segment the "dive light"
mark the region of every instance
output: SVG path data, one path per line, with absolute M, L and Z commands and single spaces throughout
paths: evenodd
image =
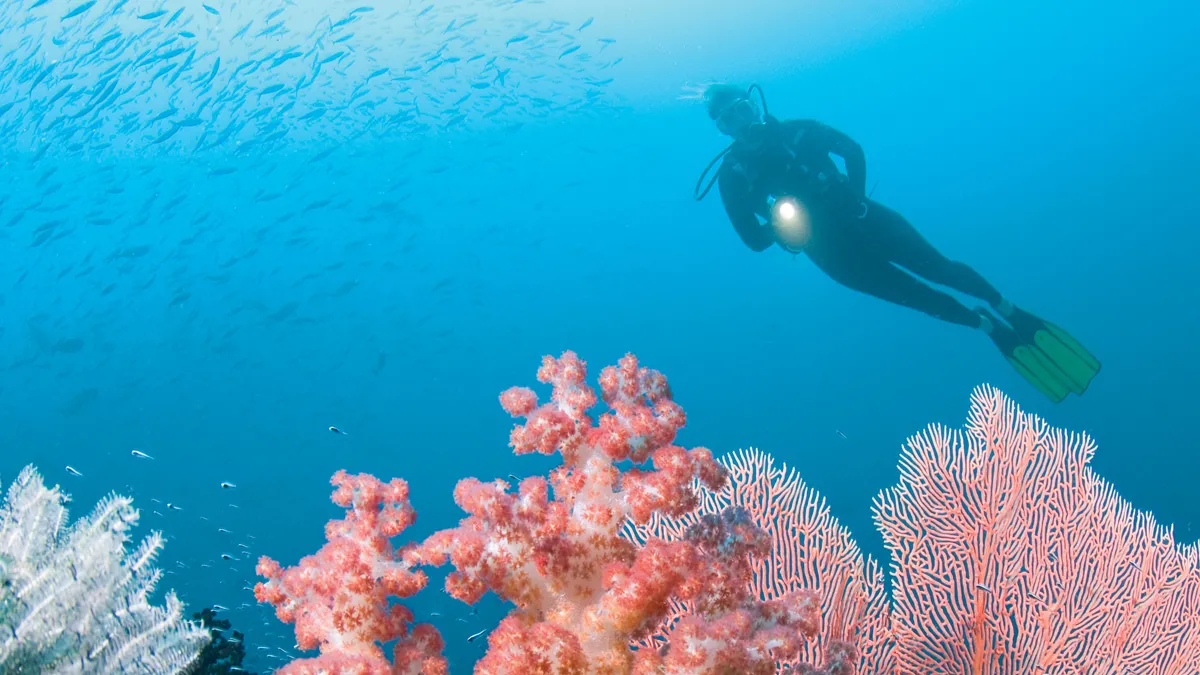
M 791 252 L 797 252 L 803 249 L 811 239 L 812 231 L 811 216 L 806 207 L 798 200 L 789 195 L 773 199 L 770 208 L 771 217 L 770 222 L 776 238 L 782 247 Z

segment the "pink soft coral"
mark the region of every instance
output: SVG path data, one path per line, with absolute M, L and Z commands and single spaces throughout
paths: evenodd
M 341 470 L 333 478 L 333 502 L 348 509 L 344 519 L 329 522 L 326 528 L 327 543 L 314 555 L 304 557 L 297 567 L 283 569 L 276 561 L 264 556 L 258 563 L 257 572 L 268 579 L 254 586 L 257 600 L 275 605 L 278 618 L 285 623 L 295 623 L 297 646 L 304 650 L 321 649 L 318 658 L 296 660 L 279 671 L 282 675 L 446 675 L 448 667 L 441 654 L 444 644 L 436 628 L 425 623 L 408 629 L 414 615 L 406 607 L 390 604 L 389 597 L 408 598 L 426 586 L 428 578 L 392 549 L 389 539 L 402 533 L 417 517 L 408 500 L 408 485 L 398 478 L 386 484 L 369 475 L 352 476 Z M 396 640 L 391 664 L 385 657 L 379 644 Z
M 586 414 L 598 399 L 586 382 L 585 363 L 569 351 L 559 359 L 545 358 L 537 379 L 553 385 L 552 402 L 539 406 L 532 391 L 516 388 L 502 394 L 501 403 L 513 415 L 528 418 L 510 434 L 515 453 L 561 453 L 564 462 L 549 478 L 526 478 L 513 495 L 505 481 L 462 480 L 455 492 L 456 502 L 470 515 L 456 528 L 434 534 L 418 550 L 427 563 L 455 565 L 445 587 L 455 597 L 473 604 L 489 589 L 518 607 L 489 637 L 490 650 L 475 668 L 479 674 L 542 673 L 550 674 L 773 673 L 775 660 L 796 652 L 803 636 L 816 631 L 818 602 L 803 591 L 765 604 L 750 596 L 748 557 L 763 554 L 770 544 L 761 531 L 736 512 L 713 517 L 676 542 L 651 541 L 639 549 L 619 534 L 627 519 L 642 523 L 655 514 L 680 516 L 698 504 L 697 486 L 719 489 L 727 474 L 705 448 L 686 450 L 671 444 L 686 418 L 660 373 L 640 367 L 632 354 L 600 373 L 601 397 L 611 410 L 595 422 Z M 678 626 L 668 648 L 631 652 L 629 640 L 647 635 L 665 617 L 671 598 L 689 599 L 705 611 Z M 652 462 L 653 470 L 634 468 L 622 473 L 617 461 Z

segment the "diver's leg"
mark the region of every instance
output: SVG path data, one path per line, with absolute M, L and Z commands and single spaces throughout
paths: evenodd
M 948 259 L 926 240 L 901 214 L 877 202 L 871 202 L 866 216 L 862 221 L 866 236 L 879 248 L 880 253 L 895 264 L 930 282 L 948 287 L 960 292 L 983 300 L 993 307 L 1001 307 L 1004 301 L 999 291 L 981 275 L 967 264 Z
M 844 255 L 820 255 L 825 251 L 810 251 L 810 258 L 831 278 L 844 286 L 889 302 L 919 311 L 941 320 L 971 328 L 984 328 L 980 313 L 965 306 L 949 295 L 931 287 L 882 258 L 868 258 L 851 259 Z

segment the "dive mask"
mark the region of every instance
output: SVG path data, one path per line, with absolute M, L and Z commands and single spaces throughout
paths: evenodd
M 761 115 L 756 104 L 750 98 L 741 98 L 726 106 L 715 118 L 716 127 L 724 134 L 731 136 L 736 136 L 748 126 L 761 121 Z

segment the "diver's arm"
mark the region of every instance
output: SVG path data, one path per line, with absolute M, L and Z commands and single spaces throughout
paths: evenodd
M 843 159 L 850 184 L 856 196 L 862 199 L 866 199 L 866 165 L 865 154 L 861 146 L 846 134 L 831 127 L 821 124 L 821 127 L 828 144 L 830 152 L 839 155 Z
M 866 165 L 865 154 L 861 146 L 843 132 L 815 120 L 792 120 L 787 123 L 795 132 L 790 138 L 794 148 L 807 143 L 809 148 L 819 148 L 819 152 L 836 154 L 842 158 L 846 169 L 847 177 L 856 197 L 866 199 Z
M 764 251 L 775 243 L 775 237 L 770 227 L 760 223 L 756 215 L 751 196 L 745 186 L 745 179 L 724 165 L 720 170 L 718 178 L 718 188 L 726 213 L 736 232 L 747 247 L 756 252 Z

